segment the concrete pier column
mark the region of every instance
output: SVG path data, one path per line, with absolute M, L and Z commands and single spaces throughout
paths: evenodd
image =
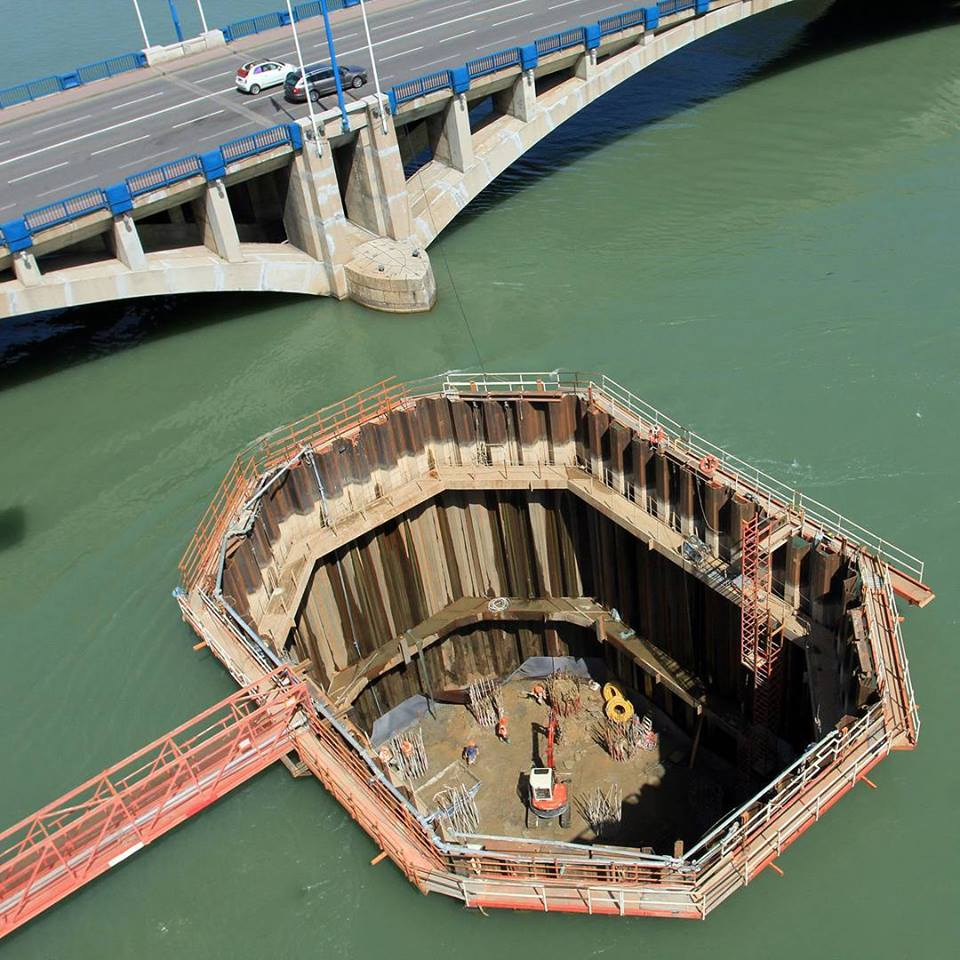
M 326 265 L 332 295 L 342 299 L 348 295 L 348 285 L 342 262 L 347 249 L 346 222 L 331 150 L 326 142 L 322 153 L 318 155 L 316 145 L 305 137 L 304 149 L 296 154 L 290 168 L 283 220 L 285 232 L 290 243 Z M 341 252 L 337 258 L 338 246 Z
M 536 109 L 536 92 L 534 71 L 526 70 L 517 77 L 510 87 L 494 95 L 495 107 L 497 111 L 525 122 L 532 120 Z
M 145 270 L 148 265 L 136 225 L 129 213 L 120 215 L 114 219 L 111 233 L 112 247 L 114 254 L 119 261 L 130 270 Z
M 683 467 L 680 471 L 680 531 L 683 536 L 691 536 L 694 532 L 695 497 L 696 497 L 695 485 L 699 480 L 689 468 Z
M 785 602 L 795 611 L 799 609 L 801 604 L 801 575 L 803 559 L 809 552 L 811 548 L 810 542 L 799 536 L 793 536 L 788 540 L 785 550 L 784 597 Z
M 228 262 L 241 262 L 243 258 L 235 220 L 230 205 L 225 184 L 219 179 L 207 185 L 204 196 L 194 204 L 196 215 L 203 228 L 203 242 L 206 247 Z
M 408 238 L 412 231 L 412 221 L 401 155 L 392 119 L 388 120 L 386 133 L 380 119 L 368 111 L 368 124 L 357 132 L 348 172 L 341 171 L 346 178 L 344 193 L 347 214 L 350 220 L 378 235 L 400 240 Z
M 25 286 L 36 286 L 42 283 L 42 278 L 35 255 L 27 249 L 13 254 L 13 268 L 15 277 Z
M 810 563 L 810 589 L 811 613 L 813 620 L 832 628 L 835 618 L 834 606 L 831 596 L 831 590 L 833 579 L 841 563 L 841 556 L 830 551 L 820 544 L 811 554 Z
M 596 50 L 588 50 L 581 55 L 576 62 L 574 69 L 574 76 L 579 79 L 585 81 L 590 81 L 595 77 L 597 69 L 597 61 Z
M 732 563 L 735 560 L 739 562 L 742 537 L 742 524 L 753 517 L 757 509 L 755 504 L 736 494 L 731 502 L 729 544 L 729 559 Z
M 720 558 L 720 512 L 728 497 L 727 488 L 715 482 L 711 481 L 704 486 L 704 513 L 705 541 L 712 556 L 716 558 Z
M 669 524 L 671 519 L 670 510 L 670 464 L 666 456 L 658 451 L 654 454 L 655 464 L 657 518 L 663 522 Z
M 474 156 L 467 101 L 465 96 L 461 94 L 453 97 L 439 113 L 429 118 L 432 152 L 435 159 L 459 171 L 463 172 L 473 164 Z

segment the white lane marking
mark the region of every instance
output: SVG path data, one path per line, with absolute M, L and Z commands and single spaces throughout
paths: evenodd
M 12 142 L 13 141 L 7 140 L 3 141 L 0 141 L 0 146 L 4 146 Z
M 152 154 L 148 157 L 143 157 L 133 161 L 116 166 L 116 170 L 121 170 L 128 169 L 132 167 L 139 167 L 140 171 L 146 170 L 158 165 L 157 161 L 164 156 L 174 155 L 178 158 L 184 156 L 184 147 L 178 147 Z
M 574 4 L 575 3 L 582 2 L 582 0 L 565 0 L 563 2 L 546 7 L 549 10 L 557 9 L 563 7 Z
M 624 5 L 623 0 L 620 1 L 622 2 L 616 3 L 606 7 L 600 8 L 593 12 L 598 13 L 603 12 L 615 9 L 620 7 Z
M 502 46 L 508 44 L 510 40 L 516 39 L 516 35 L 499 39 L 495 41 L 481 45 L 478 45 L 475 49 L 478 51 L 486 49 L 495 46 Z
M 221 109 L 207 114 L 202 115 L 180 123 L 172 125 L 172 129 L 177 129 L 221 114 L 225 111 Z
M 60 148 L 148 119 L 165 114 L 173 110 L 206 100 L 216 95 L 216 93 L 197 97 L 189 100 L 160 109 L 151 113 L 116 123 L 104 128 L 86 133 L 70 139 L 1 161 L 0 166 L 26 159 L 44 152 Z M 221 93 L 229 91 L 217 91 Z
M 381 29 L 384 29 L 404 22 L 408 22 L 414 19 L 413 17 L 406 17 L 376 25 Z
M 148 134 L 129 140 L 92 152 L 91 157 L 95 156 L 147 139 L 152 135 Z
M 354 38 L 360 35 L 357 33 L 351 33 L 341 37 L 337 36 L 334 37 L 334 43 L 340 42 L 344 40 Z M 313 45 L 314 48 L 326 46 L 326 38 L 321 42 Z M 290 55 L 295 57 L 295 51 Z
M 459 0 L 459 2 L 454 3 L 450 4 L 446 4 L 444 9 L 447 10 L 466 5 L 474 0 Z
M 435 65 L 443 63 L 448 63 L 451 57 L 445 57 L 438 60 L 431 61 L 413 68 L 412 69 L 416 71 Z
M 92 115 L 82 115 L 63 122 L 33 131 L 33 135 L 37 135 L 61 128 L 86 119 L 90 119 Z
M 391 55 L 387 57 L 381 57 L 379 62 L 385 62 L 389 60 L 419 51 L 423 49 L 423 45 L 406 51 L 401 52 Z
M 30 173 L 7 181 L 9 184 L 13 184 L 29 178 L 61 168 L 68 165 L 70 161 L 65 161 L 58 164 L 36 171 Z
M 39 198 L 55 193 L 62 193 L 67 190 L 78 185 L 99 179 L 99 175 L 95 175 L 88 177 L 35 194 Z
M 227 76 L 235 76 L 237 71 L 228 71 L 226 72 L 221 72 L 204 78 L 200 78 L 190 82 L 201 83 Z
M 111 110 L 117 110 L 125 107 L 130 106 L 164 95 L 167 91 L 161 91 L 148 95 L 129 101 L 111 107 Z
M 476 32 L 476 30 L 471 30 L 450 37 L 444 38 L 438 41 L 438 43 L 443 43 L 455 40 L 463 37 L 468 36 Z
M 559 21 L 549 24 L 545 25 L 540 29 L 551 29 L 549 28 L 560 26 L 568 22 L 565 18 L 564 20 Z
M 247 122 L 227 129 L 206 137 L 198 138 L 198 142 L 205 142 L 211 140 L 218 139 L 224 135 L 257 124 L 253 121 L 247 121 Z
M 490 26 L 495 27 L 503 25 L 533 16 L 532 12 L 521 15 L 494 23 Z
M 4 211 L 12 208 L 17 205 L 16 202 L 13 202 L 0 207 L 0 211 Z

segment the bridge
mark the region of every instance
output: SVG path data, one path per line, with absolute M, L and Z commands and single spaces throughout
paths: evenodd
M 569 118 L 621 83 L 693 41 L 791 0 L 665 0 L 643 8 L 601 0 L 495 0 L 477 11 L 468 0 L 450 4 L 431 0 L 399 6 L 386 0 L 370 17 L 384 85 L 396 80 L 383 96 L 349 97 L 344 112 L 324 101 L 315 126 L 274 90 L 246 99 L 227 86 L 238 62 L 258 56 L 291 58 L 289 28 L 278 26 L 226 45 L 207 35 L 199 53 L 0 110 L 0 177 L 6 183 L 0 210 L 0 318 L 124 298 L 197 292 L 270 291 L 350 298 L 369 307 L 396 312 L 427 311 L 437 298 L 427 247 L 467 204 L 522 155 Z M 360 18 L 348 0 L 348 7 L 334 15 L 340 60 L 365 64 Z M 320 27 L 300 25 L 306 60 L 324 45 Z

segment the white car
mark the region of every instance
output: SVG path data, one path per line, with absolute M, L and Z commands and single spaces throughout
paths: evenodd
M 259 94 L 262 89 L 283 84 L 287 74 L 297 69 L 292 65 L 284 62 L 271 60 L 248 62 L 238 69 L 235 79 L 237 90 L 254 95 Z

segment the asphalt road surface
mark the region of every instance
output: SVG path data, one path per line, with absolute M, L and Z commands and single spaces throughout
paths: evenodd
M 279 29 L 193 62 L 189 59 L 138 72 L 134 81 L 103 81 L 83 88 L 83 95 L 49 96 L 27 114 L 14 108 L 0 112 L 0 222 L 15 218 L 28 210 L 95 187 L 116 182 L 134 173 L 187 154 L 213 149 L 224 141 L 267 127 L 307 116 L 307 105 L 287 103 L 279 86 L 251 97 L 234 88 L 234 73 L 241 63 L 260 57 L 296 62 L 292 33 Z M 637 1 L 573 0 L 414 0 L 408 3 L 368 4 L 368 19 L 383 88 L 441 68 L 462 65 L 466 60 L 637 7 Z M 332 15 L 338 62 L 370 66 L 358 7 Z M 319 62 L 328 60 L 321 17 L 299 25 L 304 60 Z M 345 92 L 348 100 L 369 95 L 374 91 L 372 73 L 367 86 Z M 322 108 L 336 107 L 336 97 L 323 98 Z

